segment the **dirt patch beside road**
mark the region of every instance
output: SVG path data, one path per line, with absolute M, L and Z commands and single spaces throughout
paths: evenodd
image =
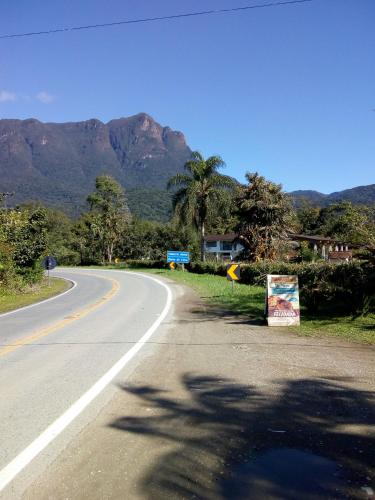
M 175 283 L 169 283 L 178 296 L 175 316 L 168 330 L 156 336 L 154 341 L 160 344 L 121 386 L 114 399 L 63 453 L 44 475 L 24 495 L 27 500 L 147 498 L 152 499 L 197 498 L 209 499 L 224 498 L 369 498 L 375 487 L 374 440 L 375 406 L 374 396 L 375 372 L 375 348 L 329 339 L 308 339 L 249 323 L 246 319 L 220 313 L 204 305 L 193 292 Z

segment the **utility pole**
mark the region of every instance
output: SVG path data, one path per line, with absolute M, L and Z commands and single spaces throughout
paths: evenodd
M 15 193 L 13 192 L 3 192 L 1 193 L 0 194 L 0 200 L 2 201 L 4 210 L 7 210 L 7 198 L 10 197 L 14 196 Z

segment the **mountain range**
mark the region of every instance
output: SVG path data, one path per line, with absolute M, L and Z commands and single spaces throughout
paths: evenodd
M 125 187 L 131 212 L 141 217 L 166 221 L 171 211 L 171 196 L 166 190 L 167 180 L 173 175 L 183 170 L 184 163 L 191 157 L 191 152 L 182 133 L 160 125 L 150 116 L 143 112 L 134 116 L 112 120 L 107 123 L 94 119 L 80 122 L 60 123 L 43 123 L 35 119 L 20 120 L 16 119 L 0 119 L 0 192 L 15 192 L 9 204 L 13 205 L 33 201 L 39 201 L 47 205 L 61 208 L 67 212 L 76 215 L 86 208 L 85 199 L 94 189 L 96 176 L 103 174 L 111 175 Z M 314 191 L 295 191 L 291 193 L 297 206 L 306 201 L 321 206 L 340 200 L 371 204 L 375 202 L 375 184 L 355 188 L 327 195 Z
M 312 205 L 323 207 L 333 203 L 336 203 L 342 201 L 349 201 L 355 204 L 371 205 L 375 203 L 375 184 L 370 184 L 372 185 L 358 186 L 353 188 L 331 193 L 332 194 L 324 194 L 316 191 L 308 190 L 298 190 L 289 193 L 292 197 L 296 206 L 300 206 L 302 203 L 307 202 Z
M 96 177 L 102 174 L 110 175 L 120 182 L 126 189 L 131 210 L 141 205 L 141 212 L 157 213 L 160 208 L 160 203 L 170 205 L 170 196 L 165 191 L 167 179 L 183 169 L 184 163 L 191 157 L 191 150 L 187 145 L 183 134 L 158 124 L 147 114 L 141 113 L 128 118 L 121 118 L 104 123 L 96 119 L 73 123 L 43 123 L 35 119 L 22 120 L 10 119 L 0 119 L 0 192 L 14 192 L 12 204 L 30 201 L 40 201 L 48 205 L 62 208 L 72 213 L 78 213 L 85 205 L 87 194 L 93 191 Z

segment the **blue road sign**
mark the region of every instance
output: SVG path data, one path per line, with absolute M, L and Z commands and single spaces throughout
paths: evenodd
M 53 270 L 57 265 L 57 263 L 56 259 L 52 256 L 48 256 L 44 258 L 41 264 L 43 268 L 49 271 L 49 270 Z
M 167 262 L 184 263 L 189 263 L 190 261 L 190 253 L 186 251 L 167 251 Z

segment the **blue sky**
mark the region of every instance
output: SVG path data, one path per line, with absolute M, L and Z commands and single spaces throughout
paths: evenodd
M 35 118 L 45 121 L 77 121 L 95 117 L 104 121 L 145 111 L 161 123 L 183 132 L 191 148 L 200 150 L 204 155 L 220 154 L 227 163 L 226 173 L 243 180 L 245 171 L 258 171 L 269 179 L 282 183 L 286 190 L 315 189 L 326 193 L 359 185 L 375 183 L 375 0 L 316 0 L 303 4 L 250 10 L 245 12 L 174 20 L 52 35 L 0 40 L 0 118 Z M 0 7 L 0 34 L 4 34 L 90 24 L 255 4 L 264 4 L 266 0 L 152 0 L 66 0 L 62 2 L 42 0 L 2 0 Z

